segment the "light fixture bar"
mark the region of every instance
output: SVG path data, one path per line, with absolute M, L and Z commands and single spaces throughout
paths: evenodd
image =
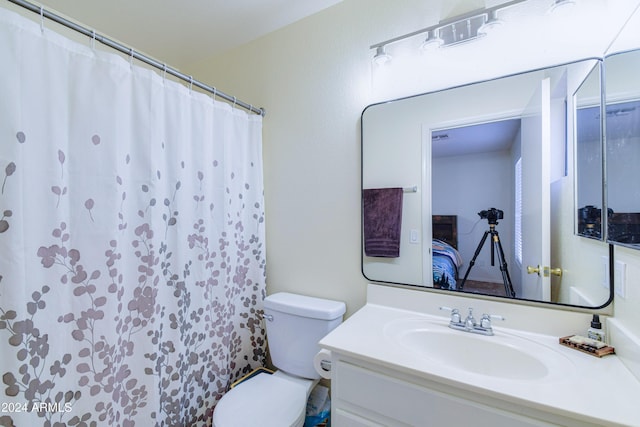
M 371 45 L 369 49 L 375 49 L 413 37 L 430 31 L 434 31 L 446 26 L 450 25 L 485 14 L 489 14 L 496 11 L 510 7 L 528 0 L 512 0 L 499 5 L 488 8 L 479 9 L 438 22 L 438 24 L 396 37 Z
M 482 13 L 470 18 L 466 18 L 444 26 L 439 29 L 440 36 L 443 42 L 442 46 L 444 47 L 451 46 L 470 41 L 483 35 L 479 33 L 479 29 L 487 22 L 487 13 Z

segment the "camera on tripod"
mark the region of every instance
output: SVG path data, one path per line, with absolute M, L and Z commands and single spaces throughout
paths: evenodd
M 504 217 L 504 212 L 501 210 L 495 208 L 491 208 L 487 210 L 483 210 L 477 214 L 482 218 L 480 219 L 487 219 L 490 225 L 491 224 L 497 224 L 497 220 L 505 218 Z
M 585 207 L 578 209 L 579 217 L 585 224 L 595 224 L 601 221 L 601 209 L 595 208 L 597 207 L 590 205 L 585 206 Z
M 487 219 L 489 224 L 489 230 L 485 231 L 475 252 L 469 263 L 469 265 L 463 279 L 459 285 L 458 289 L 462 291 L 472 268 L 475 264 L 477 258 L 480 253 L 485 242 L 490 235 L 491 237 L 490 241 L 491 257 L 491 265 L 494 266 L 494 254 L 496 250 L 500 264 L 500 270 L 502 274 L 503 282 L 505 289 L 505 296 L 515 298 L 516 294 L 513 288 L 509 273 L 507 264 L 498 231 L 496 230 L 497 220 L 504 218 L 504 211 L 495 208 L 491 208 L 477 213 L 481 219 Z

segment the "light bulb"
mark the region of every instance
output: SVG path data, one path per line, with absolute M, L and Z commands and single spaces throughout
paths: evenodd
M 392 57 L 385 52 L 385 47 L 383 46 L 378 46 L 376 50 L 376 53 L 373 59 L 374 62 L 378 65 L 383 65 L 390 61 Z
M 440 37 L 436 30 L 430 30 L 427 32 L 427 36 L 425 40 L 422 44 L 420 48 L 423 51 L 432 51 L 438 48 L 443 45 L 444 41 Z
M 493 10 L 489 11 L 487 19 L 483 25 L 478 29 L 478 35 L 484 36 L 493 31 L 504 23 L 497 16 L 497 11 Z

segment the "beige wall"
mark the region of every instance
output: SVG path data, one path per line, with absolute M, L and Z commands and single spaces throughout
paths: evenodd
M 440 10 L 430 9 L 428 1 L 345 0 L 340 4 L 214 59 L 180 67 L 186 72 L 244 100 L 266 108 L 263 136 L 267 225 L 267 270 L 268 292 L 289 291 L 346 301 L 350 315 L 364 304 L 367 283 L 360 271 L 360 114 L 368 104 L 405 95 L 408 90 L 399 77 L 397 91 L 392 78 L 380 89 L 381 78 L 372 67 L 370 45 L 435 23 L 440 17 Z M 414 86 L 414 93 L 445 88 L 451 85 L 557 63 L 557 56 L 566 54 L 567 59 L 583 58 L 591 50 L 602 55 L 617 30 L 606 25 L 597 34 L 604 39 L 579 45 L 589 34 L 575 34 L 576 39 L 566 42 L 566 36 L 557 43 L 539 46 L 530 38 L 531 45 L 503 57 L 502 61 L 487 61 L 481 55 L 465 58 L 468 49 L 479 49 L 481 44 L 448 51 L 448 59 L 464 70 L 453 81 L 446 69 L 427 69 L 421 87 Z M 617 305 L 619 315 L 640 333 L 640 290 L 640 253 L 622 253 L 628 264 L 628 298 Z M 477 2 L 454 2 L 460 9 L 466 3 L 477 7 Z M 494 50 L 488 53 L 499 59 L 501 53 Z
M 345 1 L 316 15 L 226 54 L 220 58 L 194 66 L 188 71 L 202 80 L 216 82 L 226 91 L 267 109 L 263 135 L 267 229 L 267 292 L 288 291 L 346 301 L 349 315 L 362 306 L 365 300 L 366 282 L 360 270 L 360 147 L 359 117 L 364 107 L 372 102 L 370 69 L 371 65 L 369 46 L 373 39 L 389 37 L 405 29 L 381 22 L 380 17 L 389 11 L 384 8 L 392 2 Z M 406 10 L 404 16 L 390 21 L 407 23 L 411 27 L 422 25 L 413 12 Z

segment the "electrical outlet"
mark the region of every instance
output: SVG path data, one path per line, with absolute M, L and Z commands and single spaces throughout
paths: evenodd
M 614 288 L 615 294 L 624 299 L 626 296 L 626 263 L 623 262 L 616 259 L 614 269 Z

